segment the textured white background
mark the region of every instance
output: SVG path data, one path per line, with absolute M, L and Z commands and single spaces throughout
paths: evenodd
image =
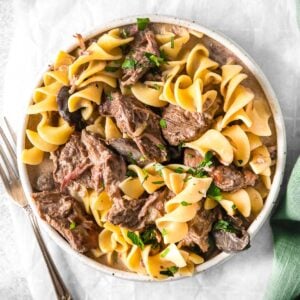
M 134 14 L 157 13 L 165 14 L 193 20 L 223 32 L 247 50 L 264 71 L 271 83 L 279 99 L 285 119 L 288 136 L 288 157 L 285 181 L 300 151 L 300 101 L 299 97 L 300 85 L 300 61 L 297 55 L 300 51 L 299 33 L 296 23 L 294 2 L 283 0 L 272 1 L 246 0 L 237 1 L 207 0 L 150 0 L 146 1 L 132 0 L 96 0 L 88 1 L 70 0 L 18 1 L 0 0 L 0 77 L 5 80 L 0 80 L 0 103 L 1 113 L 9 117 L 13 125 L 17 129 L 29 95 L 35 84 L 35 79 L 53 58 L 58 50 L 67 46 L 72 40 L 72 33 L 88 31 L 110 20 Z M 265 224 L 253 241 L 251 248 L 218 267 L 189 279 L 170 283 L 136 283 L 119 280 L 102 274 L 69 257 L 45 235 L 46 241 L 67 285 L 72 292 L 75 299 L 220 299 L 262 299 L 271 270 L 272 254 L 272 239 L 269 225 Z M 28 222 L 21 211 L 10 204 L 0 184 L 0 299 L 55 299 L 47 272 L 42 260 Z

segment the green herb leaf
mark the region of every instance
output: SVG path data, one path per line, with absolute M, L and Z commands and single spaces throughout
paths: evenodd
M 174 170 L 175 172 L 176 173 L 182 174 L 184 172 L 184 168 L 182 167 L 178 167 Z
M 217 201 L 218 201 L 222 200 L 223 196 L 222 198 L 221 190 L 213 183 L 212 183 L 207 191 L 207 196 Z
M 171 251 L 169 250 L 171 249 L 167 248 L 159 255 L 163 258 L 167 256 L 167 254 Z
M 161 128 L 164 128 L 162 129 L 167 128 L 167 123 L 165 119 L 161 119 L 159 123 Z
M 161 87 L 157 84 L 154 84 L 151 86 L 150 87 L 156 90 L 160 90 Z
M 133 244 L 138 246 L 139 247 L 143 250 L 144 250 L 144 244 L 142 240 L 138 235 L 133 232 L 128 231 L 127 233 L 127 237 L 131 240 Z
M 184 142 L 180 142 L 178 146 L 178 149 L 180 152 L 185 145 L 185 143 Z
M 106 96 L 106 98 L 110 101 L 114 100 L 113 99 L 111 93 L 107 93 Z
M 144 30 L 147 26 L 149 24 L 150 20 L 149 18 L 137 18 L 137 23 L 138 29 L 139 31 Z
M 165 182 L 163 181 L 152 181 L 153 184 L 163 184 Z
M 155 171 L 159 173 L 159 175 L 163 176 L 162 175 L 162 170 L 164 167 L 164 166 L 158 163 L 155 163 L 154 165 Z
M 213 153 L 210 151 L 208 151 L 205 155 L 204 159 L 203 160 L 199 165 L 199 167 L 208 167 L 212 165 L 213 163 L 212 159 L 213 157 Z
M 173 266 L 168 268 L 167 269 L 167 270 L 160 271 L 161 276 L 162 275 L 165 275 L 171 277 L 173 277 L 176 272 L 177 272 L 179 268 L 177 266 Z
M 107 72 L 112 72 L 110 73 L 116 72 L 119 68 L 120 67 L 112 66 L 106 66 L 104 70 Z
M 156 236 L 155 230 L 152 228 L 146 230 L 141 233 L 141 238 L 145 246 L 146 245 L 150 244 L 154 245 L 158 244 L 158 242 Z
M 137 64 L 137 63 L 134 59 L 130 58 L 126 58 L 123 63 L 122 65 L 122 69 L 135 69 L 135 68 Z
M 215 223 L 214 228 L 215 232 L 217 230 L 221 230 L 227 232 L 231 232 L 235 233 L 238 231 L 227 221 L 223 220 L 219 220 L 219 221 Z
M 124 28 L 123 28 L 120 33 L 120 36 L 125 39 L 128 37 L 128 33 L 126 29 Z
M 71 220 L 71 222 L 69 226 L 69 229 L 72 230 L 76 228 L 76 224 L 75 221 Z
M 164 227 L 161 232 L 163 236 L 167 235 L 168 233 L 166 229 Z
M 184 181 L 185 182 L 186 182 L 192 179 L 192 176 L 189 176 L 185 178 Z
M 130 151 L 127 156 L 128 159 L 130 163 L 135 164 L 137 164 L 137 162 L 133 157 L 133 155 Z
M 137 177 L 137 174 L 135 172 L 131 170 L 127 170 L 126 175 L 128 177 L 132 177 L 133 178 Z
M 238 160 L 238 163 L 241 164 L 243 163 L 243 160 Z
M 162 144 L 157 144 L 157 147 L 162 150 L 165 150 L 166 149 L 164 145 Z
M 189 168 L 187 172 L 187 173 L 192 175 L 193 177 L 200 178 L 206 177 L 207 175 L 206 171 L 203 170 L 202 167 L 200 167 L 195 169 L 193 168 Z
M 161 56 L 156 56 L 155 54 L 147 52 L 145 52 L 145 56 L 147 57 L 149 61 L 153 63 L 154 65 L 158 67 L 162 64 L 166 62 L 165 61 L 164 58 L 160 57 Z
M 237 209 L 237 207 L 234 203 L 232 206 L 232 209 Z
M 148 172 L 144 169 L 142 171 L 144 175 L 144 178 L 141 184 L 142 184 L 147 180 L 149 176 Z
M 171 45 L 171 48 L 174 48 L 174 36 L 172 36 L 170 41 Z
M 185 201 L 181 201 L 180 205 L 181 204 L 183 206 L 187 206 L 192 205 L 192 204 Z

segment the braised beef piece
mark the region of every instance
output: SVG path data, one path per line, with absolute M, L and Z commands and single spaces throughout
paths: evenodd
M 80 252 L 87 252 L 87 251 L 98 247 L 98 237 L 99 231 L 96 224 L 89 215 L 86 214 L 80 203 L 70 196 L 56 191 L 46 191 L 38 193 L 33 193 L 32 197 L 36 204 L 40 216 L 63 236 L 70 244 L 72 248 Z
M 143 156 L 151 161 L 163 162 L 167 160 L 167 154 L 168 155 L 163 138 L 162 139 L 159 123 L 160 117 L 149 109 L 142 103 L 133 97 L 121 95 L 118 91 L 111 94 L 112 99 L 106 101 L 99 106 L 99 112 L 103 115 L 113 116 L 115 118 L 118 128 L 133 139 Z
M 244 188 L 248 186 L 254 186 L 257 179 L 257 175 L 252 172 L 248 170 L 239 170 L 233 166 L 226 166 L 220 165 L 213 168 L 210 174 L 214 181 L 215 185 L 223 191 L 228 192 L 235 191 Z
M 184 151 L 184 165 L 193 168 L 197 168 L 199 165 L 203 160 L 204 159 L 202 155 L 196 150 L 189 148 L 185 148 Z
M 75 126 L 75 129 L 78 131 L 82 130 L 86 125 L 83 119 L 82 118 L 81 111 L 79 110 L 76 111 L 71 113 L 68 108 L 68 100 L 70 96 L 69 92 L 70 88 L 69 86 L 63 86 L 58 93 L 56 101 L 57 101 L 58 107 L 58 111 L 61 117 L 68 122 L 71 126 Z
M 150 29 L 146 28 L 145 30 L 136 32 L 134 35 L 134 41 L 130 45 L 130 52 L 126 55 L 125 60 L 130 60 L 134 62 L 134 68 L 123 68 L 122 84 L 125 86 L 132 85 L 136 83 L 153 65 L 153 64 L 145 54 L 150 53 L 159 56 L 159 51 L 157 43 L 155 39 L 154 34 Z
M 157 191 L 150 195 L 145 198 L 136 199 L 132 200 L 126 200 L 120 197 L 113 199 L 114 203 L 108 214 L 108 219 L 112 224 L 127 228 L 131 230 L 143 230 L 146 226 L 150 224 L 154 224 L 155 220 L 163 215 L 164 206 L 164 202 L 166 198 L 167 193 L 167 189 Z
M 93 188 L 97 190 L 101 187 L 96 185 L 95 186 L 91 177 L 91 173 L 90 169 L 92 165 L 88 157 L 88 153 L 85 147 L 81 141 L 81 135 L 78 133 L 73 133 L 66 144 L 58 148 L 56 151 L 52 152 L 50 157 L 53 161 L 54 166 L 53 177 L 55 182 L 59 184 L 62 191 L 66 187 L 73 181 L 75 181 L 89 188 Z
M 241 231 L 237 233 L 233 232 L 229 232 L 222 230 L 218 230 L 213 232 L 214 237 L 217 248 L 220 250 L 228 253 L 241 251 L 249 247 L 250 239 L 249 233 L 246 230 L 242 229 Z
M 75 182 L 89 188 L 96 190 L 100 190 L 102 187 L 102 181 L 109 189 L 114 189 L 114 184 L 110 184 L 125 178 L 126 168 L 126 164 L 122 157 L 116 154 L 106 146 L 104 142 L 96 135 L 83 130 L 81 134 L 77 133 L 73 134 L 68 142 L 53 153 L 51 155 L 54 166 L 53 176 L 55 181 L 60 184 L 61 190 Z M 112 195 L 115 192 L 111 191 Z
M 112 147 L 114 149 L 125 158 L 126 161 L 131 164 L 138 164 L 139 166 L 143 166 L 147 165 L 150 161 L 145 158 L 142 154 L 133 140 L 128 138 L 114 138 L 116 139 L 111 139 L 107 141 L 108 145 Z
M 44 173 L 38 176 L 34 184 L 34 189 L 37 191 L 49 191 L 55 189 L 55 183 L 53 178 L 53 174 L 50 172 L 48 173 Z
M 120 192 L 118 186 L 121 181 L 125 178 L 126 170 L 126 164 L 123 158 L 115 153 L 107 147 L 103 141 L 95 134 L 89 133 L 85 129 L 82 133 L 82 142 L 85 146 L 88 152 L 89 158 L 93 165 L 91 169 L 91 174 L 93 178 L 97 179 L 97 184 L 100 184 L 102 178 L 107 192 L 111 197 L 120 197 Z
M 196 112 L 190 112 L 181 108 L 180 106 L 170 104 L 166 107 L 163 108 L 162 118 L 166 121 L 167 125 L 165 129 L 164 127 L 162 130 L 164 138 L 172 145 L 176 146 L 183 142 L 186 142 L 194 140 L 200 137 L 204 132 L 208 130 L 212 122 L 214 114 L 216 110 L 219 106 L 219 102 L 215 101 L 212 105 L 209 106 L 207 110 L 202 113 Z
M 189 228 L 188 233 L 184 239 L 179 243 L 179 247 L 189 247 L 198 246 L 203 253 L 207 252 L 209 248 L 209 234 L 212 229 L 213 224 L 216 220 L 218 216 L 218 209 L 209 210 L 205 210 L 202 206 L 194 218 L 187 223 Z

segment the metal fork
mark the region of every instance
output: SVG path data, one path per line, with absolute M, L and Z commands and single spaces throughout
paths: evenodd
M 0 135 L 3 141 L 3 147 L 0 142 L 0 157 L 2 158 L 3 164 L 0 163 L 0 175 L 7 192 L 10 196 L 13 202 L 24 209 L 31 223 L 33 229 L 41 251 L 45 260 L 55 291 L 58 300 L 71 300 L 72 297 L 59 274 L 57 269 L 49 253 L 41 235 L 39 227 L 36 219 L 30 206 L 27 201 L 22 188 L 17 167 L 17 159 L 15 151 L 16 143 L 15 136 L 6 118 L 4 116 L 4 120 L 9 134 L 13 143 L 13 147 L 1 126 L 0 127 Z M 10 160 L 6 152 L 10 154 Z M 6 151 L 4 151 L 4 146 L 6 146 Z

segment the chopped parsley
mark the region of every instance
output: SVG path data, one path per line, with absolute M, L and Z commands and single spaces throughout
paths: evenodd
M 164 129 L 165 128 L 167 128 L 167 123 L 165 119 L 162 119 L 159 121 L 160 127 Z
M 128 177 L 132 177 L 133 178 L 137 177 L 137 174 L 135 172 L 131 170 L 127 170 L 126 175 Z
M 143 250 L 144 250 L 144 246 L 145 246 L 143 241 L 138 235 L 133 232 L 128 231 L 127 233 L 127 237 L 131 240 L 133 244 L 138 246 L 139 247 Z
M 192 205 L 192 204 L 185 201 L 181 201 L 180 205 L 181 204 L 183 206 L 187 206 Z
M 159 255 L 163 258 L 167 256 L 167 254 L 171 251 L 169 250 L 171 249 L 167 248 Z
M 139 31 L 144 30 L 147 26 L 149 24 L 150 20 L 149 18 L 137 18 L 137 26 Z
M 165 63 L 165 59 L 163 57 L 155 55 L 155 54 L 147 52 L 145 52 L 145 55 L 151 63 L 152 63 L 157 67 L 158 67 L 162 64 Z
M 163 181 L 152 181 L 153 184 L 163 184 L 165 182 Z
M 164 166 L 158 163 L 157 162 L 154 166 L 156 172 L 160 173 L 158 174 L 162 176 L 162 170 L 164 167 Z
M 122 69 L 135 69 L 135 68 L 137 64 L 136 60 L 135 60 L 131 58 L 126 58 L 122 64 Z
M 119 68 L 120 67 L 112 66 L 106 66 L 104 70 L 107 72 L 112 72 L 110 73 L 116 72 Z
M 164 227 L 161 232 L 163 236 L 167 235 L 168 233 L 166 229 Z
M 170 41 L 171 45 L 171 48 L 174 48 L 174 36 L 172 36 Z
M 238 160 L 238 163 L 241 164 L 243 163 L 243 160 Z
M 158 244 L 158 242 L 156 236 L 155 230 L 152 228 L 146 230 L 141 233 L 141 238 L 144 244 L 144 245 L 148 245 L 150 244 L 154 245 Z
M 237 209 L 237 207 L 234 203 L 232 206 L 232 209 Z
M 157 144 L 157 147 L 161 150 L 165 150 L 166 149 L 164 145 L 162 144 Z
M 120 33 L 120 36 L 125 39 L 126 38 L 127 38 L 129 34 L 128 31 L 124 28 L 123 28 Z
M 222 200 L 222 196 L 221 191 L 214 183 L 212 183 L 207 191 L 207 196 L 217 201 L 218 201 Z
M 190 167 L 187 171 L 187 173 L 192 175 L 193 177 L 200 178 L 206 177 L 207 173 L 201 168 L 195 168 L 197 169 L 191 168 Z
M 217 230 L 221 230 L 227 232 L 231 232 L 235 233 L 238 231 L 227 221 L 223 220 L 219 220 L 219 221 L 215 223 L 214 228 L 215 232 Z
M 160 271 L 161 276 L 162 275 L 165 275 L 171 277 L 173 277 L 176 272 L 177 272 L 179 268 L 176 266 L 172 266 L 170 267 L 165 270 Z
M 69 229 L 72 230 L 76 228 L 76 224 L 75 221 L 71 220 L 71 222 L 69 226 Z
M 213 153 L 210 151 L 208 151 L 205 155 L 204 159 L 203 160 L 199 165 L 199 167 L 208 167 L 212 165 L 213 163 L 212 159 L 213 157 Z
M 137 162 L 133 157 L 133 156 L 132 152 L 129 152 L 127 156 L 129 162 L 133 164 L 137 164 Z
M 142 172 L 143 170 L 144 178 L 141 184 L 142 184 L 147 180 L 149 176 L 148 172 L 144 169 L 143 168 Z
M 188 176 L 188 177 L 184 179 L 184 182 L 186 182 L 190 180 L 191 178 L 192 180 L 192 176 Z
M 151 86 L 150 87 L 156 90 L 160 90 L 161 87 L 157 84 L 155 84 Z
M 106 98 L 110 101 L 114 100 L 113 99 L 111 93 L 107 93 L 106 96 Z
M 185 143 L 184 142 L 180 142 L 178 146 L 178 149 L 180 152 L 185 145 Z
M 184 168 L 182 167 L 178 167 L 174 170 L 175 172 L 176 173 L 182 174 L 184 172 Z

